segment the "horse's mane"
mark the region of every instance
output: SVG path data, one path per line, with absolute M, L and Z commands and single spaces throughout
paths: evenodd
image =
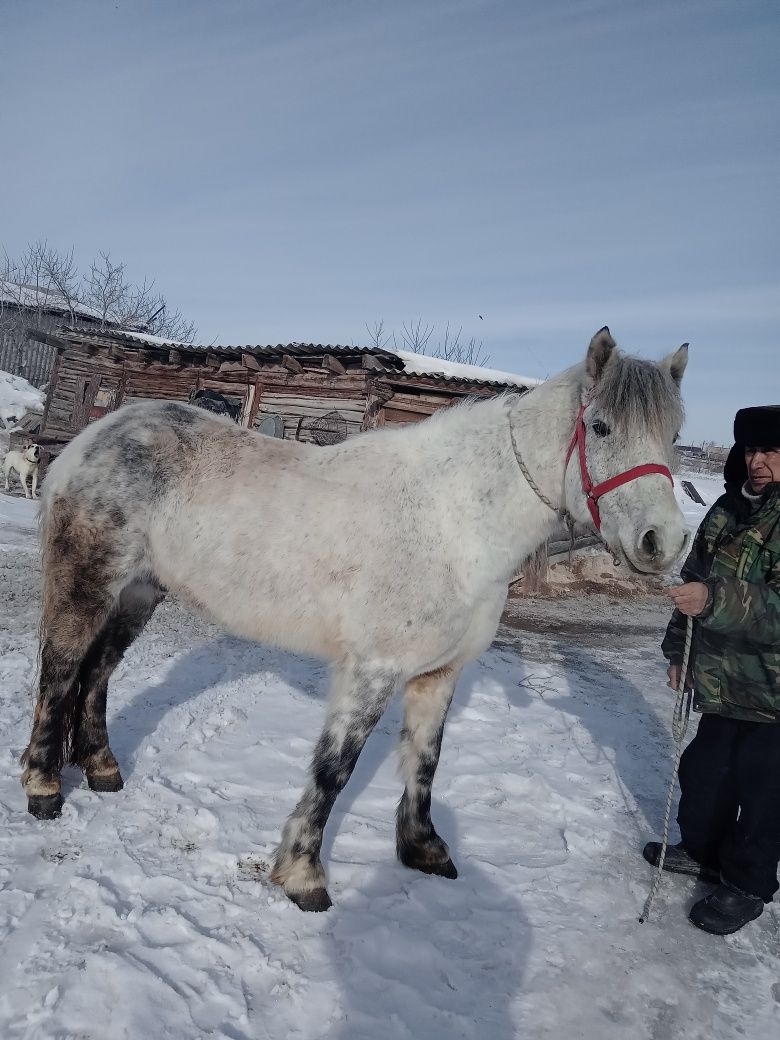
M 603 411 L 605 419 L 624 432 L 647 431 L 662 437 L 677 433 L 682 425 L 684 413 L 678 387 L 667 370 L 654 362 L 623 355 L 614 356 L 606 366 L 595 388 L 593 399 Z
M 678 432 L 683 422 L 684 412 L 678 386 L 666 368 L 655 362 L 615 353 L 603 371 L 600 379 L 594 389 L 592 399 L 611 426 L 628 435 L 650 433 L 664 439 Z M 491 411 L 498 421 L 518 402 L 534 391 L 530 391 L 508 389 L 490 398 L 470 396 L 450 407 L 442 408 L 433 414 L 426 423 L 405 425 L 401 428 L 407 437 L 414 431 L 421 437 L 428 437 L 432 427 L 456 425 L 467 431 L 471 426 L 483 428 L 488 415 Z M 578 393 L 585 380 L 585 364 L 580 362 L 543 383 L 539 387 L 557 385 L 563 388 L 570 387 L 573 393 Z

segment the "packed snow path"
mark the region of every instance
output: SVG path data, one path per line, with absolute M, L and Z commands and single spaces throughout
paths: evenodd
M 317 662 L 228 638 L 169 601 L 161 607 L 114 677 L 108 723 L 127 786 L 116 796 L 91 793 L 77 770 L 65 770 L 62 820 L 42 823 L 27 815 L 17 759 L 28 738 L 39 607 L 34 503 L 0 495 L 0 653 L 0 1036 L 5 1040 L 275 1040 L 327 1038 L 342 1040 L 514 1040 L 626 1040 L 769 1040 L 780 1035 L 780 915 L 774 906 L 744 931 L 723 941 L 694 930 L 685 916 L 703 886 L 667 875 L 648 924 L 636 922 L 651 878 L 639 850 L 660 826 L 671 755 L 670 698 L 656 648 L 668 611 L 657 599 L 633 603 L 600 597 L 511 604 L 495 646 L 467 670 L 458 686 L 434 790 L 434 820 L 450 846 L 461 876 L 455 883 L 407 871 L 394 858 L 394 811 L 401 789 L 394 757 L 401 712 L 395 702 L 373 735 L 329 822 L 323 854 L 335 907 L 324 915 L 304 915 L 266 880 L 266 864 L 298 794 L 322 718 L 327 669 Z

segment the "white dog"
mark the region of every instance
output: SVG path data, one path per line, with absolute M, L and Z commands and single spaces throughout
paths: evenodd
M 3 466 L 5 478 L 5 490 L 9 491 L 9 479 L 12 469 L 17 472 L 23 488 L 26 498 L 38 498 L 37 492 L 40 449 L 38 445 L 32 445 L 23 450 L 17 450 L 11 451 L 6 455 Z M 31 474 L 31 493 L 27 486 L 27 478 Z

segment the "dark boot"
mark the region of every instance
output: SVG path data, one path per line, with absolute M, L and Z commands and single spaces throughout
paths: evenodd
M 720 884 L 708 896 L 694 904 L 689 914 L 689 920 L 697 927 L 711 934 L 722 935 L 732 934 L 760 916 L 765 905 L 761 898 L 744 893 L 726 884 Z
M 667 846 L 664 862 L 664 870 L 691 876 L 716 884 L 720 882 L 720 872 L 714 867 L 703 864 L 694 859 L 683 847 L 681 843 Z M 660 857 L 662 843 L 653 841 L 647 843 L 643 850 L 643 857 L 651 864 L 657 867 Z

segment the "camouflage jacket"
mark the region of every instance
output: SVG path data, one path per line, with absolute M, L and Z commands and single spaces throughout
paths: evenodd
M 703 581 L 709 588 L 709 598 L 701 615 L 695 619 L 692 653 L 695 710 L 755 721 L 780 721 L 780 483 L 769 484 L 757 506 L 752 504 L 732 485 L 710 510 L 699 528 L 690 554 L 681 572 L 684 581 Z M 687 618 L 675 610 L 662 643 L 663 654 L 673 663 L 682 663 Z

